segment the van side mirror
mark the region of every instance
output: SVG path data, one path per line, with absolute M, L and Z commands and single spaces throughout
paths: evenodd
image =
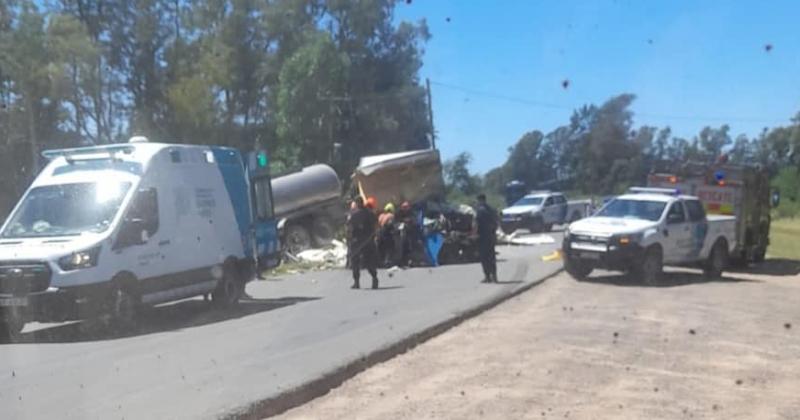
M 778 207 L 780 204 L 781 197 L 780 192 L 778 189 L 774 189 L 771 195 L 771 207 L 774 208 Z
M 132 246 L 145 244 L 149 238 L 149 235 L 146 228 L 145 223 L 142 219 L 135 218 L 133 219 L 126 219 L 123 223 L 118 234 L 114 249 L 119 249 Z

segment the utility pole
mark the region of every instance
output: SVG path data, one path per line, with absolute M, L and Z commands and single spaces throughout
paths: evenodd
M 436 150 L 436 137 L 433 120 L 433 116 L 431 94 L 430 79 L 426 77 L 426 82 L 427 100 L 429 121 L 431 132 L 431 145 L 432 149 Z

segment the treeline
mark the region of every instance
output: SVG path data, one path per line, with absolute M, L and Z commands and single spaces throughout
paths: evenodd
M 30 0 L 0 0 L 0 191 L 0 214 L 16 199 L 43 163 L 38 155 L 42 149 L 120 142 L 136 134 L 163 141 L 227 145 L 249 150 L 256 145 L 267 148 L 277 171 L 338 157 L 337 170 L 347 174 L 361 155 L 428 147 L 431 132 L 424 90 L 418 80 L 423 45 L 430 36 L 425 22 L 394 24 L 396 0 L 63 0 L 45 2 Z
M 610 99 L 600 106 L 588 105 L 574 111 L 568 123 L 546 134 L 537 130 L 525 133 L 509 151 L 508 159 L 503 165 L 488 172 L 482 177 L 469 173 L 467 166 L 472 158 L 467 152 L 448 162 L 446 177 L 453 196 L 470 195 L 482 189 L 497 195 L 502 194 L 506 183 L 512 180 L 523 181 L 528 188 L 549 188 L 596 196 L 620 193 L 632 185 L 642 185 L 655 162 L 659 160 L 713 162 L 725 154 L 731 163 L 759 164 L 769 169 L 775 185 L 781 188 L 786 211 L 794 213 L 798 210 L 797 201 L 800 197 L 800 113 L 787 126 L 766 128 L 754 139 L 744 135 L 733 136 L 728 125 L 704 128 L 693 138 L 682 138 L 673 135 L 669 127 L 634 126 L 634 113 L 629 109 L 636 96 L 629 94 L 623 94 Z

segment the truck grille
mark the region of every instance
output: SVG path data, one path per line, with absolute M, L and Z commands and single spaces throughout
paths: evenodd
M 584 234 L 571 234 L 570 239 L 574 242 L 579 242 L 584 243 L 604 245 L 609 243 L 610 237 L 592 235 Z
M 0 261 L 0 294 L 12 294 L 19 295 L 34 292 L 40 292 L 45 290 L 49 287 L 52 273 L 49 267 L 46 263 L 40 262 L 25 261 L 21 262 L 4 262 Z

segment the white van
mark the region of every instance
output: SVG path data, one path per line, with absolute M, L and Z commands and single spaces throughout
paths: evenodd
M 27 321 L 57 321 L 82 318 L 109 312 L 121 319 L 130 321 L 139 305 L 152 305 L 210 293 L 213 302 L 224 306 L 237 303 L 247 281 L 253 278 L 255 265 L 277 265 L 280 247 L 273 212 L 266 155 L 252 156 L 248 165 L 237 150 L 230 148 L 150 143 L 138 136 L 126 144 L 48 151 L 43 154 L 51 161 L 34 181 L 0 229 L 0 313 L 4 334 L 17 334 Z

